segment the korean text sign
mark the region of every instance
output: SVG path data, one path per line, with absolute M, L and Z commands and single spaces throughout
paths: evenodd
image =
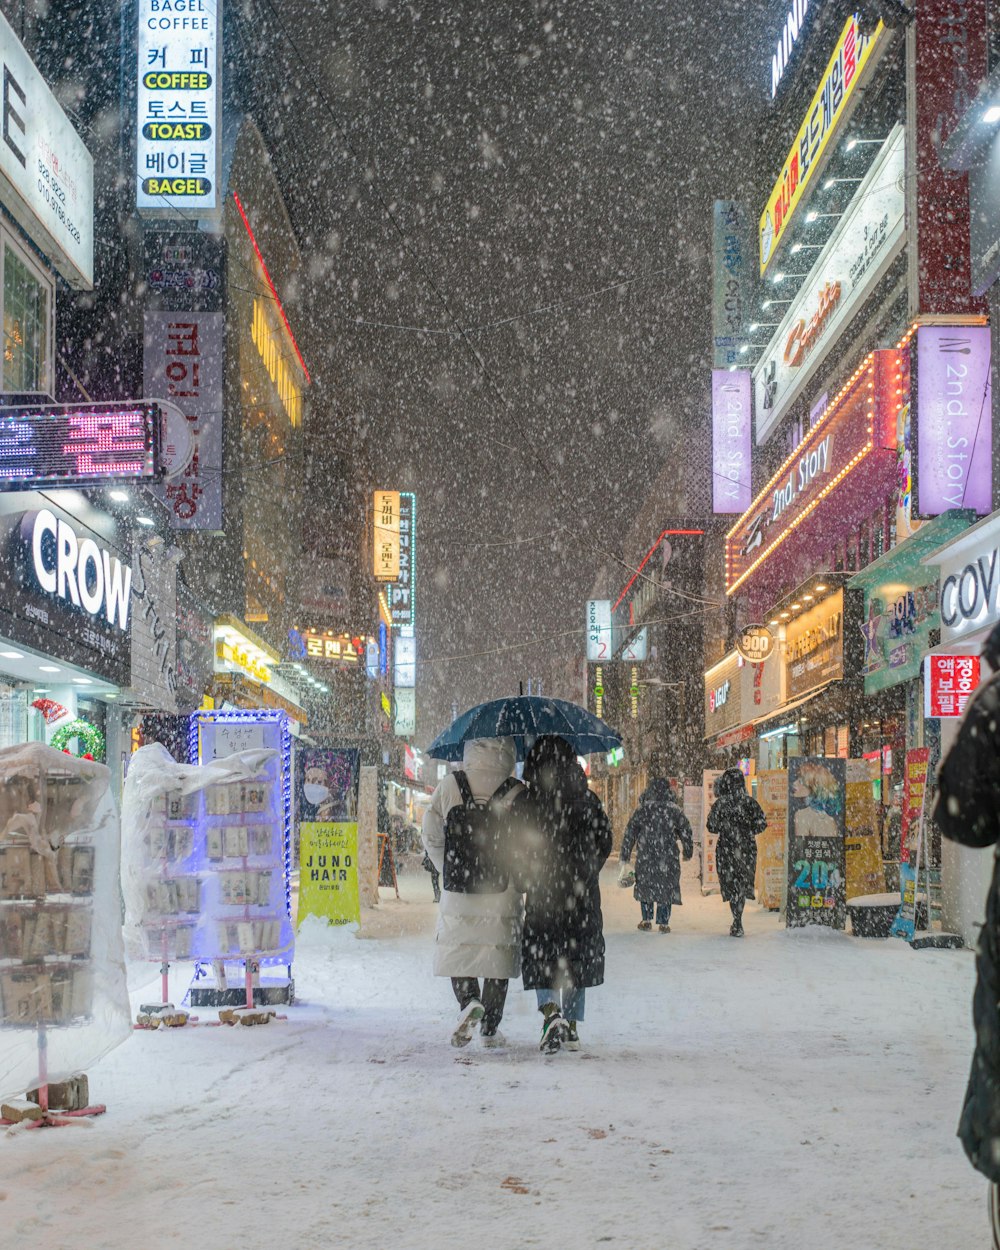
M 818 167 L 831 136 L 844 116 L 848 102 L 855 91 L 866 67 L 884 33 L 884 27 L 880 21 L 872 37 L 861 34 L 856 16 L 852 15 L 847 22 L 761 215 L 759 225 L 760 247 L 760 274 L 764 274 L 784 236 L 787 226 Z
M 63 486 L 84 485 L 117 479 L 153 478 L 156 474 L 156 453 L 159 442 L 160 410 L 153 404 L 108 403 L 110 404 L 5 408 L 0 416 L 0 489 L 10 486 L 21 488 L 51 484 Z
M 391 625 L 396 628 L 410 626 L 414 624 L 415 603 L 415 495 L 411 492 L 401 492 L 399 498 L 399 575 L 388 589 L 388 596 Z
M 714 364 L 717 369 L 727 368 L 740 360 L 740 350 L 748 340 L 746 329 L 746 308 L 749 295 L 749 258 L 747 254 L 750 234 L 747 210 L 743 204 L 729 200 L 716 200 L 713 209 L 713 332 Z
M 190 0 L 184 7 L 161 0 L 138 0 L 137 133 L 136 205 L 146 214 L 183 217 L 214 213 L 219 209 L 220 137 L 220 40 L 223 0 Z
M 959 326 L 921 325 L 917 331 L 917 492 L 919 513 L 929 517 L 957 507 L 968 508 L 983 516 L 991 512 L 992 435 L 990 327 L 986 326 Z
M 298 913 L 298 926 L 308 915 L 315 915 L 337 925 L 359 922 L 360 917 L 360 901 L 358 877 L 358 827 L 356 822 L 306 822 L 299 825 L 300 847 L 300 879 Z
M 171 524 L 175 529 L 219 531 L 222 527 L 223 408 L 225 313 L 219 312 L 146 312 L 144 320 L 144 394 L 170 400 L 180 408 L 188 423 L 194 446 L 191 458 L 179 475 L 156 490 L 171 510 Z
M 930 655 L 925 657 L 924 685 L 925 703 L 925 716 L 929 718 L 954 718 L 963 716 L 967 703 L 980 683 L 981 669 L 980 657 L 969 655 Z
M 846 760 L 821 757 L 797 757 L 789 760 L 789 827 L 787 927 L 818 925 L 841 929 L 846 925 L 845 807 L 846 803 Z
M 749 507 L 751 500 L 751 376 L 749 371 L 714 369 L 712 377 L 713 473 L 712 481 L 713 513 L 740 513 Z
M 399 578 L 401 561 L 400 526 L 400 491 L 374 491 L 374 576 L 378 582 L 395 582 Z

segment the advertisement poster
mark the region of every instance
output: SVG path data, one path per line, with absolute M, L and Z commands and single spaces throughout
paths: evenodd
M 296 819 L 301 822 L 356 822 L 360 756 L 358 750 L 314 747 L 299 747 L 296 757 L 295 801 Z
M 919 823 L 928 770 L 929 756 L 929 748 L 911 748 L 906 752 L 901 820 L 901 841 L 900 858 L 902 863 L 909 863 L 919 835 Z
M 846 763 L 846 827 L 845 850 L 847 899 L 884 892 L 885 880 L 878 824 L 878 810 L 874 795 L 871 762 L 865 759 L 848 759 Z
M 720 888 L 717 872 L 715 853 L 717 837 L 709 833 L 704 825 L 715 799 L 714 784 L 718 777 L 722 775 L 722 770 L 703 770 L 702 801 L 703 822 L 701 826 L 701 886 L 703 895 L 719 892 Z
M 357 923 L 360 918 L 359 886 L 357 856 L 357 822 L 310 822 L 300 824 L 300 881 L 297 922 L 299 926 L 307 915 L 319 916 L 334 924 Z
M 758 902 L 769 910 L 779 910 L 782 906 L 786 876 L 785 864 L 788 812 L 788 774 L 784 769 L 764 770 L 757 774 L 757 801 L 763 810 L 768 827 L 757 839 L 757 863 L 755 887 Z
M 846 760 L 826 758 L 798 757 L 790 760 L 788 772 L 789 800 L 789 834 L 787 924 L 789 928 L 815 924 L 844 930 L 846 921 L 845 869 L 845 810 Z

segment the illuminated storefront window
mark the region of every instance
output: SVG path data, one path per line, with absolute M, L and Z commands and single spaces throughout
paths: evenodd
M 2 390 L 6 394 L 49 392 L 49 346 L 52 298 L 52 286 L 7 236 L 0 235 L 0 254 L 2 258 L 3 361 Z

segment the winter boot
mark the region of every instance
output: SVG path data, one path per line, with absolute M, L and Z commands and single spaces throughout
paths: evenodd
M 540 1050 L 548 1054 L 556 1053 L 568 1037 L 569 1029 L 556 1004 L 547 1002 L 542 1009 L 544 1015 L 544 1019 L 539 1046 Z
M 660 924 L 658 927 L 660 933 L 668 933 L 671 931 L 669 925 L 665 924 Z
M 474 1031 L 484 1015 L 484 1007 L 480 1001 L 473 999 L 461 1012 L 455 1029 L 451 1037 L 451 1045 L 459 1048 L 468 1045 L 472 1038 Z
M 580 1042 L 578 1034 L 578 1030 L 577 1021 L 573 1020 L 568 1022 L 567 1031 L 567 1037 L 565 1043 L 565 1047 L 567 1051 L 576 1052 L 580 1050 Z
M 501 1049 L 507 1046 L 506 1036 L 498 1029 L 491 1033 L 480 1031 L 480 1035 L 483 1047 L 491 1049 Z
M 737 919 L 733 921 L 733 923 L 730 929 L 730 936 L 735 937 L 744 937 L 744 932 L 741 921 Z
M 652 922 L 647 920 L 643 920 L 639 922 L 637 928 L 643 931 L 647 931 L 651 930 L 652 926 Z

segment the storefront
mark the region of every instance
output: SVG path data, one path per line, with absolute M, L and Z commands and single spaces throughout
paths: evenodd
M 295 686 L 276 671 L 283 658 L 253 631 L 234 617 L 224 616 L 217 619 L 214 627 L 215 669 L 208 694 L 217 707 L 249 710 L 261 708 L 286 712 L 289 718 L 293 735 L 298 735 L 308 722 L 308 715 Z
M 926 564 L 938 572 L 938 609 L 940 620 L 940 644 L 929 651 L 929 657 L 979 657 L 986 637 L 1000 618 L 1000 512 L 995 512 L 924 557 Z M 941 848 L 941 875 L 943 920 L 945 927 L 961 934 L 969 945 L 975 943 L 983 917 L 994 858 L 992 849 L 979 851 L 943 841 Z M 939 732 L 941 754 L 946 754 L 957 736 L 960 714 L 969 691 L 949 705 L 924 708 L 950 714 L 925 719 L 926 728 Z M 987 678 L 990 670 L 983 662 L 980 676 Z
M 732 651 L 704 673 L 704 721 L 706 742 L 718 750 L 726 750 L 738 744 L 739 739 L 733 737 L 733 732 L 739 730 L 743 723 L 742 706 L 743 683 L 741 673 L 744 662 L 738 652 Z

